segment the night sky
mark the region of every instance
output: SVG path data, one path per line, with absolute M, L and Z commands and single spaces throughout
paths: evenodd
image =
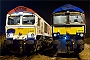
M 90 29 L 90 26 L 89 28 L 90 24 L 89 25 L 90 21 L 89 19 L 90 19 L 89 15 L 90 17 L 89 10 L 89 1 L 1 1 L 1 6 L 0 10 L 1 8 L 0 13 L 1 11 L 0 16 L 0 32 L 3 32 L 4 34 L 5 28 L 5 23 L 6 15 L 8 12 L 9 11 L 14 8 L 18 6 L 25 6 L 32 9 L 36 12 L 42 17 L 50 24 L 51 24 L 51 15 L 54 10 L 59 7 L 65 4 L 71 4 L 76 6 L 80 8 L 85 11 L 86 16 L 87 28 L 87 36 L 90 36 L 90 31 L 89 33 Z

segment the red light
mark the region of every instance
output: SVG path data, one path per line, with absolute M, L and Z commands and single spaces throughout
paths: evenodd
M 74 41 L 74 39 L 71 40 Z
M 25 39 L 22 41 L 26 41 L 26 37 Z

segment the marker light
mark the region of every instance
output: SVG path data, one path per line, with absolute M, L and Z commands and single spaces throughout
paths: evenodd
M 34 34 L 32 32 L 31 36 L 34 37 Z
M 79 35 L 78 33 L 77 35 Z
M 66 37 L 65 38 L 66 40 Z
M 73 43 L 74 45 L 74 42 Z
M 17 13 L 20 15 L 21 15 L 24 13 L 22 12 Z
M 74 39 L 71 40 L 74 41 Z
M 31 37 L 31 34 L 29 32 L 27 36 L 30 37 Z
M 79 35 L 82 37 L 85 35 L 81 34 Z
M 54 34 L 54 37 L 58 36 L 56 35 L 58 34 Z
M 18 14 L 23 14 L 23 12 L 19 12 Z
M 13 33 L 9 33 L 8 35 L 9 37 L 13 37 L 14 34 Z
M 60 35 L 59 32 L 58 35 Z
M 69 13 L 69 11 L 66 12 Z

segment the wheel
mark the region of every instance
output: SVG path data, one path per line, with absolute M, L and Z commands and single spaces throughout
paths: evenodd
M 77 50 L 79 54 L 83 49 L 84 51 L 84 42 L 81 38 L 80 40 L 77 40 Z
M 57 44 L 54 44 L 53 47 L 54 50 L 57 51 L 58 51 L 57 46 Z
M 60 40 L 54 40 L 53 43 L 53 49 L 56 51 L 60 51 L 61 47 L 59 47 L 61 43 Z
M 38 41 L 36 41 L 35 44 L 34 48 L 35 48 L 34 52 L 35 50 L 35 54 L 39 54 L 38 53 L 40 49 L 40 47 L 38 43 L 40 42 Z
M 83 49 L 84 51 L 84 44 L 80 45 L 81 52 Z

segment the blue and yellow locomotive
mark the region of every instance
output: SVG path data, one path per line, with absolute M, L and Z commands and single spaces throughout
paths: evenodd
M 85 16 L 84 11 L 78 7 L 74 6 L 70 4 L 66 4 L 66 5 L 60 7 L 54 10 L 52 16 L 52 31 L 53 35 L 52 33 L 53 37 L 53 46 L 54 50 L 55 50 L 59 53 L 76 53 L 77 51 L 77 53 L 81 52 L 84 48 L 84 39 L 86 31 L 86 27 Z

